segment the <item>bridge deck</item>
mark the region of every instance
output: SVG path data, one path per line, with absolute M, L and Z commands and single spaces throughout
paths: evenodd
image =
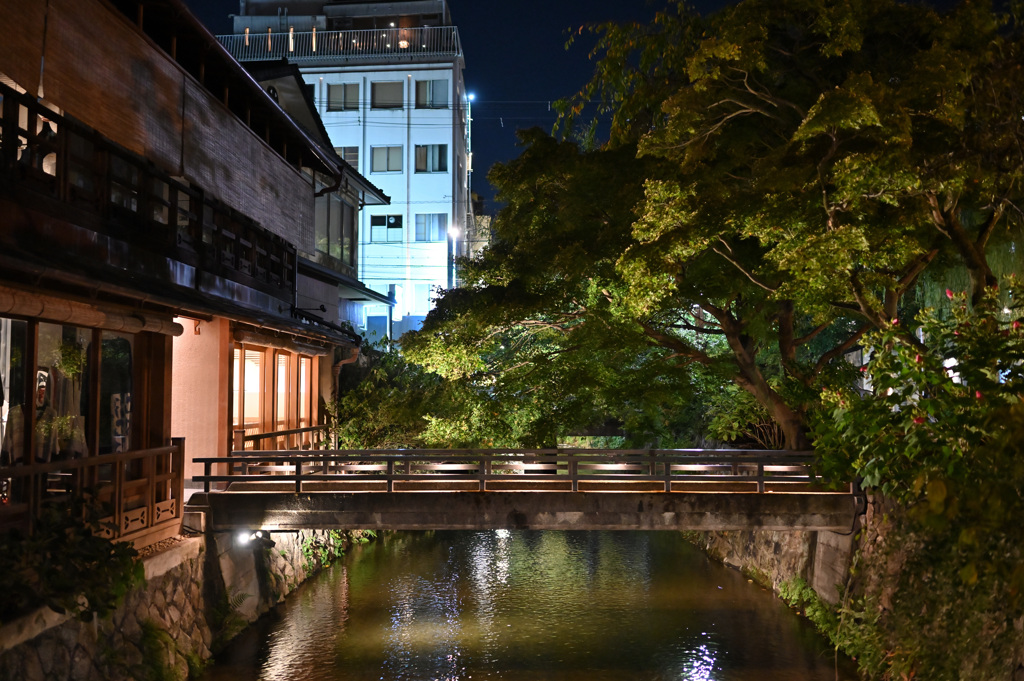
M 389 450 L 366 451 L 240 451 L 227 458 L 203 458 L 205 493 L 194 495 L 187 510 L 194 525 L 197 512 L 208 530 L 223 531 L 262 529 L 276 532 L 309 528 L 340 529 L 670 529 L 719 530 L 752 529 L 848 531 L 861 503 L 849 485 L 838 491 L 823 484 L 811 468 L 811 453 L 724 450 Z

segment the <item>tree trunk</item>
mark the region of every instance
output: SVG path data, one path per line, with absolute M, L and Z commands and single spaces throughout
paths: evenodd
M 806 424 L 803 414 L 786 403 L 780 395 L 768 384 L 756 362 L 754 352 L 750 346 L 750 339 L 742 333 L 735 333 L 735 327 L 730 328 L 723 324 L 723 329 L 738 365 L 739 371 L 735 379 L 736 384 L 746 390 L 766 409 L 773 420 L 781 428 L 785 438 L 785 450 L 806 450 L 810 448 L 810 443 L 806 433 Z

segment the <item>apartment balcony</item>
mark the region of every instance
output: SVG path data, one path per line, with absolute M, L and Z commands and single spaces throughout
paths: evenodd
M 251 32 L 244 34 L 221 35 L 217 38 L 238 62 L 284 59 L 303 66 L 325 64 L 422 63 L 461 60 L 463 56 L 457 28 L 453 26 L 361 30 L 296 32 L 292 30 L 281 32 L 268 28 L 266 33 Z

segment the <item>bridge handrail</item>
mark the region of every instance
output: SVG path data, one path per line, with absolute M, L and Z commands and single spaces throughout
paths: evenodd
M 665 492 L 672 492 L 672 482 L 757 482 L 757 492 L 765 492 L 765 483 L 820 483 L 812 468 L 813 452 L 749 450 L 659 450 L 519 449 L 391 450 L 320 450 L 235 451 L 230 457 L 200 457 L 193 460 L 204 466 L 204 475 L 195 477 L 209 493 L 212 483 L 266 481 L 269 473 L 278 482 L 294 482 L 296 493 L 304 492 L 303 482 L 318 482 L 366 480 L 377 482 L 386 481 L 388 491 L 393 491 L 395 482 L 425 481 L 444 482 L 474 481 L 480 491 L 487 491 L 487 482 L 535 482 L 544 481 L 571 482 L 572 490 L 578 492 L 579 482 L 618 481 L 662 484 Z M 213 467 L 228 465 L 227 474 L 213 475 Z

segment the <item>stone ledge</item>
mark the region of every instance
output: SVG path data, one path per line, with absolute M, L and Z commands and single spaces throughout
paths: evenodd
M 71 615 L 58 613 L 47 607 L 42 607 L 34 612 L 11 621 L 0 626 L 0 654 L 32 639 L 50 629 L 61 625 L 71 619 Z
M 144 559 L 145 577 L 148 580 L 164 575 L 169 571 L 191 559 L 196 558 L 202 549 L 204 541 L 203 537 L 187 537 L 168 549 Z

